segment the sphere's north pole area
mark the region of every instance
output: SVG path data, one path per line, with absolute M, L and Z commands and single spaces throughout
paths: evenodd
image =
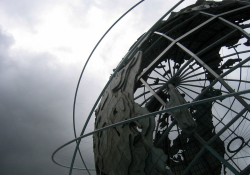
M 110 79 L 96 103 L 90 115 L 95 111 L 95 131 L 88 133 L 84 133 L 88 120 L 85 125 L 81 136 L 67 143 L 56 150 L 53 155 L 66 145 L 77 142 L 76 148 L 70 169 L 74 169 L 74 161 L 76 153 L 82 153 L 78 147 L 82 138 L 93 135 L 93 147 L 95 163 L 95 170 L 89 171 L 87 165 L 85 170 L 90 174 L 93 172 L 98 175 L 156 175 L 173 174 L 177 175 L 186 174 L 194 175 L 209 174 L 239 174 L 246 175 L 250 173 L 250 151 L 249 144 L 250 136 L 249 129 L 250 119 L 249 115 L 250 107 L 250 78 L 249 73 L 250 47 L 250 1 L 241 1 L 227 0 L 219 2 L 198 0 L 196 3 L 177 12 L 172 12 L 167 20 L 160 19 L 148 32 L 143 34 L 131 47 L 114 71 Z M 82 160 L 84 167 L 86 161 L 83 155 Z

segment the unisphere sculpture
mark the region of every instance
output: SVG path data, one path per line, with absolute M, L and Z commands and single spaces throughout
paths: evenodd
M 197 3 L 171 15 L 168 20 L 162 21 L 140 45 L 117 72 L 107 89 L 96 112 L 96 121 L 95 125 L 97 129 L 145 114 L 186 104 L 191 101 L 203 100 L 235 92 L 231 86 L 235 87 L 237 83 L 224 80 L 225 74 L 229 74 L 230 69 L 242 63 L 242 58 L 231 58 L 223 59 L 220 53 L 221 47 L 236 48 L 243 36 L 249 43 L 249 34 L 243 30 L 245 21 L 250 20 L 250 3 L 245 1 L 240 2 L 230 1 L 217 2 L 209 1 L 197 1 Z M 181 174 L 188 171 L 192 174 L 206 174 L 210 172 L 217 174 L 226 173 L 226 167 L 233 172 L 244 170 L 233 165 L 221 163 L 223 158 L 228 157 L 227 139 L 218 136 L 218 132 L 222 128 L 221 124 L 226 125 L 225 119 L 236 107 L 222 99 L 222 102 L 207 102 L 187 108 L 173 110 L 141 120 L 107 130 L 94 135 L 94 149 L 97 174 Z M 234 97 L 244 109 L 248 109 L 248 99 L 240 97 Z M 201 154 L 202 146 L 210 151 L 204 151 L 199 160 L 196 155 Z M 222 111 L 218 112 L 213 109 L 218 103 Z M 218 138 L 209 144 L 209 149 L 205 145 L 213 138 Z M 231 128 L 232 135 L 239 137 Z M 243 147 L 247 142 L 241 139 Z M 242 66 L 237 68 L 243 70 Z M 188 166 L 193 163 L 192 167 Z M 175 139 L 168 138 L 175 137 Z
M 196 3 L 177 12 L 173 12 L 167 20 L 162 20 L 164 17 L 146 33 L 141 36 L 133 45 L 117 67 L 103 91 L 101 101 L 98 107 L 94 106 L 87 122 L 95 109 L 95 131 L 84 135 L 85 126 L 80 136 L 57 149 L 52 156 L 63 147 L 73 142 L 77 143 L 70 168 L 73 169 L 74 161 L 81 139 L 93 134 L 93 144 L 95 160 L 96 175 L 137 175 L 172 174 L 176 175 L 187 174 L 197 175 L 204 174 L 236 174 L 245 175 L 250 174 L 250 148 L 249 143 L 250 139 L 249 124 L 250 99 L 249 95 L 250 89 L 249 63 L 250 59 L 249 51 L 250 41 L 250 0 L 225 0 L 220 2 L 199 0 Z

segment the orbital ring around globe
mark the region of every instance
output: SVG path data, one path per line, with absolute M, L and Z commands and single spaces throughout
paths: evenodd
M 82 138 L 86 137 L 95 133 L 101 132 L 102 131 L 98 131 L 91 134 L 92 133 L 90 133 L 85 136 L 83 134 L 86 127 L 90 118 L 94 112 L 95 108 L 100 100 L 104 92 L 107 88 L 107 87 L 114 77 L 115 75 L 118 71 L 117 70 L 111 75 L 110 79 L 105 86 L 102 91 L 95 103 L 92 109 L 84 126 L 80 137 L 76 137 L 75 120 L 75 107 L 78 89 L 81 81 L 82 80 L 82 76 L 87 65 L 91 57 L 95 50 L 102 40 L 115 25 L 118 22 L 128 13 L 145 0 L 142 0 L 140 1 L 132 7 L 126 12 L 109 28 L 98 42 L 92 51 L 87 60 L 80 75 L 79 80 L 77 85 L 75 94 L 74 98 L 73 111 L 73 127 L 74 131 L 75 139 L 63 145 L 53 152 L 52 157 L 51 157 L 53 162 L 58 165 L 66 168 L 70 168 L 71 170 L 69 171 L 72 171 L 72 169 L 83 170 L 87 170 L 90 175 L 89 170 L 86 166 L 82 157 L 80 153 L 80 155 L 82 160 L 85 167 L 85 169 L 83 168 L 79 168 L 71 166 L 64 165 L 59 163 L 55 161 L 54 157 L 57 152 L 64 147 L 75 141 L 79 141 L 79 144 Z M 144 35 L 135 46 L 135 47 L 131 49 L 130 53 L 125 57 L 121 64 L 126 61 L 126 60 L 133 52 L 136 48 L 146 37 L 156 25 L 170 13 L 179 5 L 186 0 L 181 0 L 174 6 L 156 22 L 147 33 L 147 34 Z M 79 145 L 78 145 L 77 145 L 75 150 L 77 150 L 79 149 Z M 92 169 L 91 169 L 90 171 L 96 171 Z M 72 158 L 72 161 L 74 161 L 74 158 Z
M 79 137 L 76 136 L 74 123 L 74 130 L 75 138 L 57 149 L 52 156 L 52 160 L 58 165 L 69 168 L 71 175 L 73 169 L 78 169 L 90 171 L 94 171 L 98 174 L 183 174 L 225 174 L 229 173 L 238 174 L 250 174 L 250 152 L 248 127 L 250 123 L 249 115 L 250 107 L 250 99 L 247 95 L 250 90 L 250 82 L 248 78 L 249 63 L 248 46 L 250 46 L 249 24 L 250 18 L 250 1 L 237 1 L 229 0 L 220 2 L 199 0 L 195 4 L 185 8 L 178 12 L 173 12 L 167 20 L 162 21 L 169 13 L 183 1 L 179 2 L 168 12 L 145 34 L 140 37 L 117 67 L 94 105 Z M 95 162 L 96 169 L 89 170 L 86 166 L 79 148 L 80 140 L 88 135 L 93 135 Z M 54 156 L 59 150 L 76 141 L 76 146 L 70 167 L 55 162 Z M 88 122 L 95 109 L 95 131 L 84 134 Z M 83 69 L 77 86 L 74 103 L 73 116 L 74 121 L 75 101 L 82 74 L 92 54 L 101 40 L 114 25 L 104 34 L 91 53 Z M 85 169 L 73 167 L 75 158 L 78 151 Z M 229 52 L 224 57 L 223 49 Z M 127 12 L 117 20 L 118 22 Z M 132 7 L 129 11 L 141 2 Z M 97 106 L 101 98 L 101 103 Z

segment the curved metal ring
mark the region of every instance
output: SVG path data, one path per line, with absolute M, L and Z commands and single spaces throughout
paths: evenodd
M 73 129 L 75 138 L 77 138 L 76 134 L 75 123 L 75 111 L 76 99 L 80 83 L 83 73 L 91 57 L 95 50 L 102 40 L 106 35 L 117 23 L 119 21 L 128 13 L 137 6 L 145 0 L 142 0 L 140 1 L 128 10 L 117 20 L 113 24 L 104 34 L 95 46 L 91 53 L 90 54 L 83 68 L 78 81 L 75 93 L 73 107 Z M 70 168 L 70 175 L 72 170 L 72 169 L 83 170 L 87 170 L 88 172 L 88 174 L 90 174 L 89 170 L 91 171 L 95 171 L 91 169 L 88 169 L 84 161 L 80 150 L 78 146 L 77 150 L 78 150 L 82 161 L 84 165 L 85 169 L 83 168 L 72 167 L 72 165 L 70 166 L 68 166 L 55 162 L 53 158 L 52 157 L 52 161 L 58 165 L 66 168 Z

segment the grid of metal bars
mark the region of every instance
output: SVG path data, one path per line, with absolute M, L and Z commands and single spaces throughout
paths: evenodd
M 147 108 L 152 112 L 165 107 L 168 100 L 167 93 L 167 84 L 173 84 L 184 95 L 186 100 L 190 102 L 216 96 L 242 91 L 241 83 L 249 83 L 250 81 L 242 78 L 242 69 L 248 69 L 247 63 L 250 57 L 241 59 L 242 54 L 235 49 L 237 43 L 240 39 L 245 38 L 249 41 L 250 35 L 241 27 L 243 22 L 249 20 L 250 14 L 250 2 L 230 2 L 226 3 L 217 4 L 218 7 L 178 15 L 163 24 L 148 38 L 148 42 L 143 43 L 140 48 L 144 53 L 143 69 L 138 78 L 141 84 L 138 83 L 138 90 L 135 94 L 135 100 Z M 249 149 L 249 135 L 245 130 L 241 133 L 237 132 L 241 127 L 246 130 L 249 120 L 248 116 L 249 106 L 249 100 L 248 96 L 233 96 L 229 102 L 221 101 L 216 101 L 189 108 L 192 112 L 193 116 L 200 125 L 192 136 L 185 135 L 178 127 L 174 127 L 173 118 L 171 119 L 158 114 L 156 122 L 162 122 L 156 126 L 155 137 L 156 142 L 165 138 L 164 142 L 160 147 L 166 150 L 166 153 L 172 158 L 167 163 L 175 174 L 215 174 L 226 173 L 226 168 L 235 174 L 247 173 L 249 170 L 250 159 L 246 159 L 250 156 L 239 153 Z M 237 58 L 233 59 L 226 59 L 218 55 L 219 51 L 224 46 L 231 47 L 236 51 Z M 181 146 L 175 150 L 174 146 L 170 146 L 168 136 L 171 134 L 179 135 L 171 141 L 178 142 Z M 240 77 L 234 78 L 226 78 L 236 71 Z M 223 117 L 221 111 L 216 111 L 215 105 L 222 107 L 224 111 Z M 244 167 L 238 165 L 237 158 L 246 163 Z M 230 148 L 234 142 L 240 143 L 239 148 Z M 217 160 L 223 164 L 219 169 Z M 174 163 L 175 159 L 179 159 L 178 165 Z M 166 146 L 173 150 L 167 152 Z M 165 128 L 159 129 L 164 122 Z M 232 120 L 228 119 L 229 113 L 232 117 Z M 199 165 L 204 162 L 208 162 L 204 165 Z M 196 142 L 197 148 L 192 143 Z M 182 147 L 181 153 L 177 153 Z M 207 4 L 216 6 L 216 3 L 211 4 Z M 196 149 L 197 151 L 189 153 Z M 209 165 L 206 170 L 205 166 Z M 238 107 L 241 109 L 236 111 Z M 197 161 L 203 159 L 203 161 Z
M 250 19 L 250 5 L 249 1 L 227 1 L 223 2 L 206 2 L 210 8 L 201 7 L 197 10 L 190 7 L 183 9 L 179 14 L 170 17 L 168 21 L 164 22 L 160 25 L 156 25 L 136 43 L 132 47 L 130 52 L 117 68 L 113 76 L 121 69 L 123 64 L 129 61 L 129 60 L 137 50 L 143 51 L 143 63 L 141 73 L 138 77 L 136 85 L 140 93 L 135 92 L 135 100 L 141 102 L 141 106 L 147 107 L 151 113 L 111 125 L 86 134 L 84 134 L 84 128 L 81 136 L 65 144 L 57 149 L 52 156 L 52 160 L 56 152 L 65 146 L 77 141 L 76 149 L 72 160 L 71 169 L 73 169 L 74 159 L 77 150 L 81 139 L 90 135 L 127 123 L 151 116 L 156 116 L 156 120 L 161 121 L 157 125 L 155 133 L 155 143 L 161 147 L 167 147 L 166 151 L 169 151 L 169 145 L 181 145 L 184 149 L 174 148 L 169 152 L 165 152 L 171 157 L 166 164 L 177 174 L 219 174 L 218 170 L 222 173 L 226 173 L 226 168 L 235 174 L 249 174 L 250 170 L 248 155 L 242 155 L 242 151 L 249 148 L 249 141 L 247 127 L 250 120 L 248 116 L 250 99 L 247 94 L 248 90 L 244 91 L 243 85 L 247 86 L 250 81 L 247 78 L 249 57 L 243 54 L 250 52 L 247 49 L 238 51 L 236 48 L 240 39 L 247 38 L 246 46 L 249 46 L 249 35 L 244 29 L 250 26 L 249 24 L 243 24 Z M 191 135 L 187 135 L 180 130 L 173 117 L 166 115 L 168 111 L 187 107 L 195 118 L 201 129 L 207 127 L 208 131 L 198 130 Z M 166 109 L 165 105 L 169 98 L 167 92 L 167 84 L 173 84 L 185 98 L 190 103 Z M 217 54 L 224 46 L 233 48 L 235 52 L 222 57 Z M 237 159 L 244 160 L 247 166 L 241 167 Z M 231 147 L 236 141 L 241 145 L 237 147 Z M 239 77 L 235 78 L 229 77 L 236 72 Z M 198 113 L 208 114 L 207 117 L 203 117 Z M 221 110 L 217 111 L 215 106 L 221 106 Z M 178 136 L 171 140 L 167 137 L 172 136 Z M 217 164 L 218 160 L 222 162 L 223 166 Z M 233 60 L 230 56 L 238 55 Z M 210 166 L 204 167 L 204 162 Z M 179 166 L 174 163 L 179 161 Z M 212 123 L 209 127 L 206 123 Z M 197 143 L 195 146 L 189 143 Z M 225 143 L 222 147 L 220 142 Z M 239 131 L 239 127 L 244 129 Z M 245 79 L 241 78 L 246 75 Z M 231 118 L 227 117 L 231 114 Z M 184 164 L 180 164 L 181 160 Z

